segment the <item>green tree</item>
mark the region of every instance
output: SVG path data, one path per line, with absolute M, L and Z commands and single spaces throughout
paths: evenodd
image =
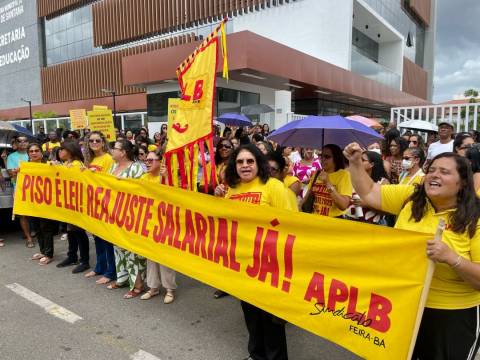
M 33 113 L 33 117 L 34 119 L 38 119 L 53 118 L 57 116 L 57 115 L 54 111 L 50 111 L 44 112 L 39 111 Z
M 464 97 L 469 98 L 468 102 L 471 103 L 476 103 L 479 95 L 479 92 L 475 89 L 472 88 L 464 91 Z M 473 128 L 473 116 L 474 108 L 470 106 L 469 113 L 469 129 Z M 464 119 L 466 118 L 466 110 L 462 108 L 461 113 L 461 118 Z

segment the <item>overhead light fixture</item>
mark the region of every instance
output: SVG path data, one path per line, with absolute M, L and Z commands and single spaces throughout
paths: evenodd
M 243 76 L 252 78 L 260 80 L 265 80 L 266 78 L 264 77 L 249 73 L 242 72 L 241 75 Z
M 330 92 L 329 92 L 321 90 L 315 90 L 315 92 L 326 95 L 330 95 L 332 93 Z
M 285 86 L 294 87 L 292 88 L 302 89 L 303 87 L 301 86 L 289 83 L 284 83 Z

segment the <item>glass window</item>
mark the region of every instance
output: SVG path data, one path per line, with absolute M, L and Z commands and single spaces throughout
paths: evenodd
M 136 114 L 134 115 L 124 115 L 124 123 L 125 129 L 129 129 L 133 131 L 137 131 L 143 126 L 142 123 L 142 118 L 141 114 Z

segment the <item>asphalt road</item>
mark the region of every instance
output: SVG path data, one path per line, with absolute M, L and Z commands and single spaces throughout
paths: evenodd
M 67 241 L 55 240 L 55 261 L 47 266 L 40 266 L 29 258 L 38 248 L 30 249 L 26 248 L 17 227 L 1 219 L 0 237 L 5 238 L 6 246 L 0 249 L 0 359 L 16 360 L 55 359 L 120 359 L 169 360 L 234 360 L 247 358 L 247 334 L 239 301 L 231 297 L 215 300 L 212 296 L 214 289 L 190 278 L 180 275 L 176 278 L 179 285 L 175 302 L 166 306 L 159 296 L 147 301 L 137 299 L 123 300 L 124 289 L 109 290 L 80 274 L 71 274 L 71 267 L 59 269 L 54 266 L 66 256 Z M 340 347 L 319 337 L 291 325 L 287 325 L 287 337 L 290 360 L 311 360 L 318 359 L 339 360 L 358 359 L 355 355 Z M 18 294 L 18 289 L 32 292 L 42 297 L 35 300 L 42 305 L 43 297 L 82 318 L 72 324 L 55 316 L 62 312 L 55 306 L 48 311 Z M 91 247 L 91 263 L 94 264 L 94 246 L 92 242 Z M 17 292 L 10 288 L 17 285 Z

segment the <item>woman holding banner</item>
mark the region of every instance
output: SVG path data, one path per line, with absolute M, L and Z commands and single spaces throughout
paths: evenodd
M 144 286 L 143 281 L 145 276 L 146 264 L 146 259 L 134 253 L 114 245 L 116 273 L 117 280 L 108 286 L 109 289 L 115 289 L 128 286 L 129 290 L 124 296 L 125 300 L 136 297 L 142 293 Z M 136 179 L 141 177 L 144 173 L 141 163 L 135 160 L 135 147 L 128 140 L 124 140 L 116 141 L 112 150 L 112 157 L 115 163 L 110 170 L 110 173 L 118 178 L 132 178 Z
M 246 144 L 234 150 L 227 165 L 225 173 L 225 181 L 228 186 L 228 191 L 223 183 L 215 188 L 215 195 L 221 197 L 234 200 L 248 202 L 258 205 L 265 205 L 285 209 L 290 208 L 284 184 L 278 180 L 270 177 L 269 165 L 265 157 L 254 144 Z M 249 336 L 248 349 L 251 359 L 282 360 L 288 359 L 284 321 L 248 303 L 242 301 L 241 303 Z M 252 198 L 252 193 L 261 194 Z
M 175 279 L 176 275 L 175 271 L 167 267 L 147 259 L 147 267 L 146 276 L 149 289 L 146 293 L 141 296 L 141 300 L 148 300 L 160 294 L 160 284 L 166 289 L 166 293 L 164 297 L 164 304 L 171 304 L 174 300 L 174 292 L 177 287 Z M 161 178 L 167 175 L 165 165 L 161 163 L 163 156 L 163 151 L 159 149 L 154 152 L 149 152 L 145 161 L 147 167 L 148 173 L 142 175 L 141 179 L 147 181 L 159 184 L 161 183 Z
M 480 308 L 480 233 L 477 229 L 480 216 L 480 202 L 475 193 L 472 171 L 467 159 L 453 153 L 443 153 L 435 157 L 428 166 L 423 184 L 411 185 L 381 185 L 373 182 L 362 167 L 362 150 L 358 144 L 352 143 L 345 148 L 344 153 L 350 163 L 349 169 L 354 187 L 364 202 L 369 206 L 398 216 L 395 228 L 435 234 L 440 219 L 446 222 L 446 226 L 441 239 L 427 241 L 426 254 L 436 264 L 414 351 L 413 359 L 474 359 L 479 346 Z
M 86 146 L 84 149 L 85 166 L 92 171 L 105 173 L 110 169 L 114 162 L 109 152 L 109 144 L 103 134 L 97 131 L 91 131 L 85 138 Z M 113 245 L 110 243 L 96 236 L 95 237 L 96 259 L 97 263 L 93 271 L 88 272 L 85 276 L 87 278 L 99 275 L 103 276 L 96 281 L 97 284 L 106 284 L 116 279 L 115 261 Z
M 55 266 L 60 268 L 76 264 L 78 265 L 72 270 L 72 273 L 80 273 L 85 271 L 90 268 L 89 261 L 89 240 L 87 235 L 83 229 L 67 223 L 68 245 L 68 249 L 67 258 Z M 63 142 L 59 149 L 59 157 L 63 166 L 70 168 L 75 168 L 80 169 L 84 166 L 83 162 L 84 158 L 79 145 L 76 140 L 68 140 Z M 78 262 L 78 257 L 77 253 L 78 249 L 80 253 L 80 265 Z
M 53 260 L 54 246 L 54 236 L 58 231 L 58 222 L 56 221 L 44 218 L 31 218 L 37 225 L 38 230 L 37 235 L 40 252 L 33 255 L 31 259 L 34 260 L 39 260 L 39 265 L 47 265 Z M 37 143 L 30 143 L 27 148 L 27 153 L 29 158 L 29 162 L 36 163 L 40 163 L 44 162 L 41 146 Z

